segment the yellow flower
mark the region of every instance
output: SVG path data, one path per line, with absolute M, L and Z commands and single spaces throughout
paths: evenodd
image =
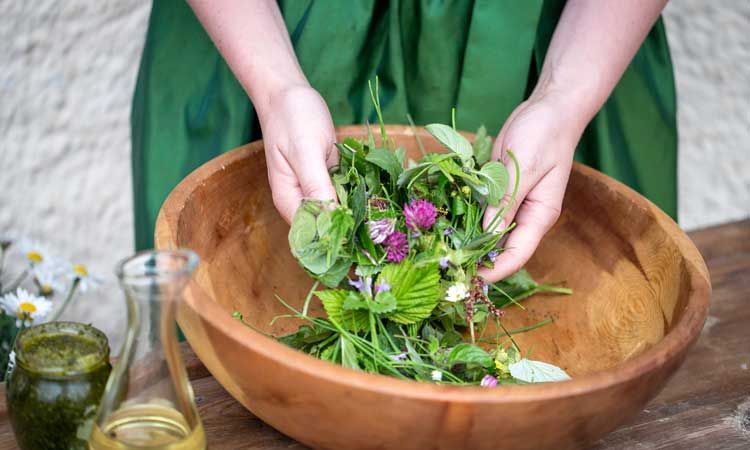
M 81 264 L 74 264 L 73 269 L 74 273 L 80 277 L 84 277 L 88 276 L 88 271 L 85 265 Z

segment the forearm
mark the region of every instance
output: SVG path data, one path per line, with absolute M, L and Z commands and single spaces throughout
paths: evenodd
M 259 114 L 263 115 L 273 95 L 285 89 L 301 85 L 308 86 L 307 81 L 298 63 L 282 17 L 276 2 L 271 0 L 246 1 L 242 0 L 187 0 L 191 7 L 223 57 L 251 99 Z
M 582 131 L 608 98 L 661 12 L 668 0 L 569 0 L 559 21 L 545 59 L 539 81 L 532 96 L 541 97 L 549 95 L 561 99 L 575 124 Z

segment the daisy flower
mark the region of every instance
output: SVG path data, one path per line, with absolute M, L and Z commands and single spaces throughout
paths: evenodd
M 18 288 L 14 293 L 8 293 L 0 299 L 0 303 L 5 313 L 16 317 L 16 326 L 20 328 L 24 324 L 30 325 L 43 319 L 52 309 L 52 302 L 42 297 L 34 295 L 22 288 Z
M 32 272 L 35 280 L 39 288 L 40 293 L 44 296 L 48 296 L 53 294 L 56 292 L 63 292 L 66 288 L 66 281 L 64 276 L 64 272 L 60 270 L 60 268 L 48 263 L 46 264 L 40 264 L 34 265 Z
M 97 276 L 91 274 L 86 266 L 82 264 L 74 264 L 72 267 L 72 272 L 71 276 L 74 281 L 78 279 L 78 289 L 83 293 L 87 292 L 90 289 L 94 289 L 102 284 L 104 280 Z
M 35 265 L 45 263 L 49 263 L 55 260 L 55 259 L 44 245 L 38 241 L 31 239 L 25 238 L 17 241 L 17 249 L 30 264 Z
M 469 295 L 469 291 L 466 285 L 462 282 L 458 282 L 448 288 L 446 295 L 445 300 L 451 302 L 458 302 L 464 300 Z
M 431 379 L 434 381 L 441 381 L 442 379 L 442 372 L 438 370 L 433 370 L 431 373 Z

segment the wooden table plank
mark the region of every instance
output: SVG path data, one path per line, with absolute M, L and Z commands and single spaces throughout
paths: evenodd
M 708 321 L 697 344 L 690 352 L 683 366 L 665 388 L 632 423 L 613 432 L 595 446 L 594 450 L 615 449 L 750 449 L 750 220 L 695 231 L 689 234 L 705 258 L 710 271 L 714 290 Z M 198 405 L 212 450 L 273 450 L 306 448 L 281 434 L 259 420 L 228 395 L 200 363 L 187 346 L 185 356 L 189 374 L 192 379 Z M 16 449 L 7 418 L 4 391 L 0 397 L 0 450 Z

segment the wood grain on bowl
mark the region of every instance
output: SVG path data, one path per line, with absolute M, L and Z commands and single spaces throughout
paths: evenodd
M 629 188 L 585 166 L 574 165 L 560 219 L 541 244 L 527 269 L 541 282 L 563 281 L 575 291 L 572 297 L 538 297 L 528 300 L 526 312 L 511 308 L 506 319 L 508 328 L 528 325 L 551 316 L 555 323 L 517 337 L 522 348 L 533 349 L 533 357 L 560 365 L 575 377 L 560 383 L 489 389 L 422 384 L 352 371 L 302 354 L 247 328 L 231 317 L 232 310 L 240 310 L 253 325 L 276 336 L 296 329 L 300 322 L 280 320 L 270 327 L 270 319 L 287 311 L 273 296 L 278 294 L 294 306 L 300 306 L 312 282 L 288 252 L 287 226 L 273 207 L 261 142 L 254 142 L 214 159 L 193 172 L 170 194 L 157 220 L 156 241 L 157 248 L 190 247 L 200 255 L 202 262 L 177 317 L 193 349 L 218 381 L 243 405 L 278 430 L 312 447 L 322 449 L 429 449 L 433 448 L 514 449 L 573 448 L 593 442 L 634 415 L 658 393 L 683 360 L 705 321 L 711 287 L 704 262 L 687 236 L 663 212 Z M 414 134 L 407 126 L 388 126 L 388 134 L 413 157 L 418 151 Z M 338 137 L 364 137 L 364 126 L 338 128 Z M 440 151 L 439 144 L 420 128 L 418 133 L 428 151 Z

